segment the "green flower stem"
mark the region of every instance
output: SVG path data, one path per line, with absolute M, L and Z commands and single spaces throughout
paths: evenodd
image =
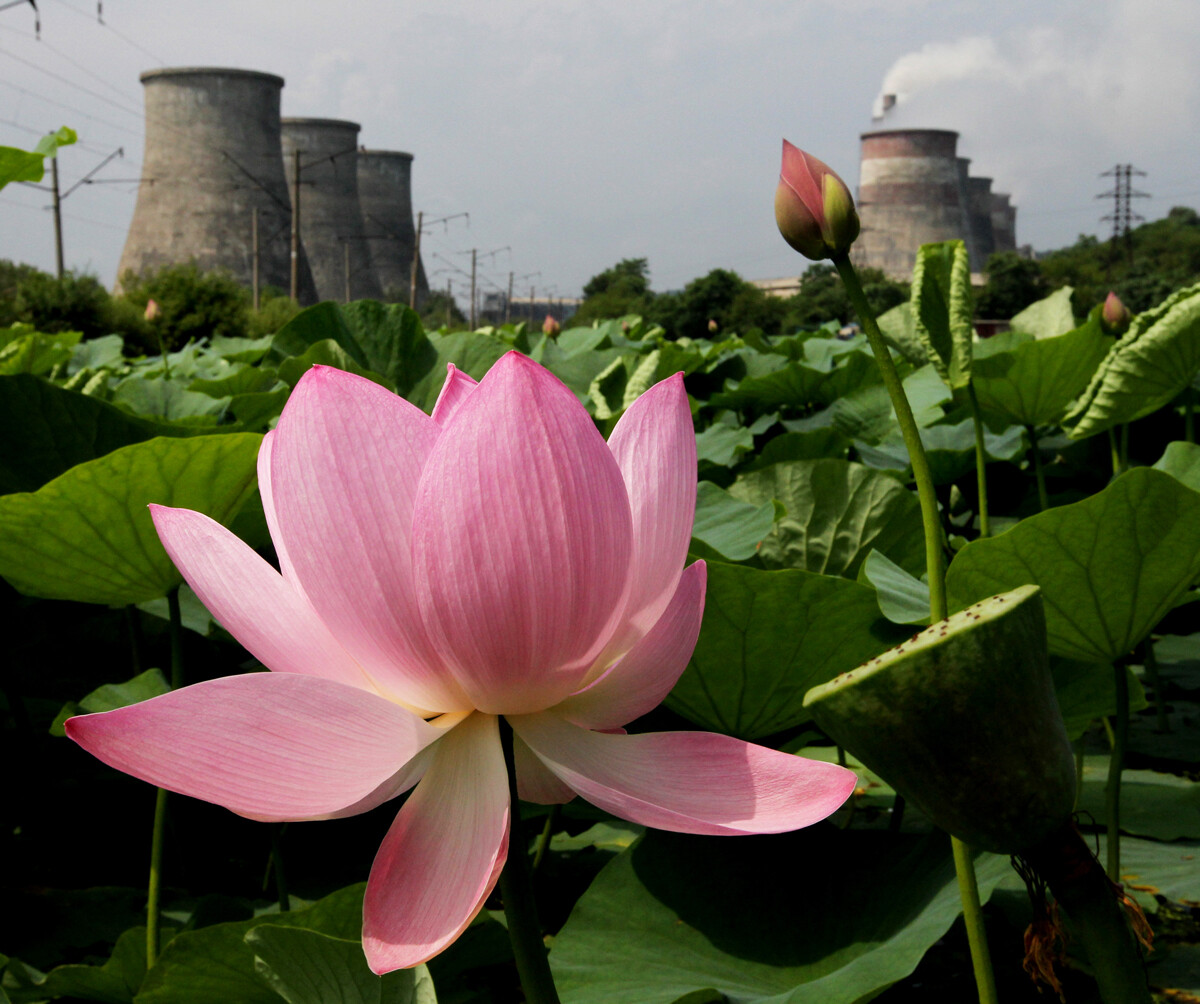
M 948 615 L 945 585 L 945 571 L 942 546 L 942 532 L 932 474 L 913 414 L 896 368 L 848 255 L 843 254 L 832 259 L 867 336 L 897 417 L 916 482 L 925 533 L 927 571 L 930 591 L 931 618 L 934 622 L 945 619 Z
M 987 486 L 985 440 L 984 427 L 973 380 L 967 383 L 968 398 L 974 427 L 977 482 L 979 501 L 980 536 L 984 538 L 990 537 L 990 527 Z
M 1190 443 L 1195 443 L 1194 414 L 1194 392 L 1190 388 L 1185 396 L 1184 413 L 1185 440 Z
M 160 787 L 156 792 L 155 810 L 153 820 L 149 878 L 148 883 L 146 951 L 148 969 L 153 967 L 159 955 L 160 947 L 160 932 L 159 928 L 163 848 L 164 842 L 168 792 Z
M 913 470 L 924 525 L 927 571 L 930 593 L 931 624 L 948 617 L 942 532 L 933 477 L 914 417 L 893 360 L 848 255 L 844 253 L 832 259 L 867 336 L 897 417 Z M 980 1004 L 999 1004 L 992 971 L 972 858 L 966 846 L 953 837 L 955 862 Z
M 1107 868 L 1108 877 L 1115 883 L 1120 883 L 1120 785 L 1129 724 L 1129 697 L 1127 671 L 1123 662 L 1116 662 L 1114 666 L 1116 694 L 1116 712 L 1113 733 L 1113 745 L 1110 755 L 1108 775 L 1106 783 Z
M 560 1004 L 551 972 L 536 910 L 530 867 L 521 827 L 512 730 L 503 716 L 499 720 L 500 735 L 509 782 L 510 812 L 509 852 L 499 882 L 508 929 L 520 980 L 527 1004 Z
M 537 843 L 532 864 L 532 873 L 536 876 L 540 869 L 544 860 L 561 813 L 561 806 L 555 804 L 550 807 L 544 826 Z
M 288 889 L 281 850 L 281 840 L 283 832 L 287 824 L 271 823 L 271 867 L 274 875 L 277 899 L 281 912 L 290 912 L 290 897 Z
M 1161 680 L 1152 638 L 1148 636 L 1144 642 L 1144 666 L 1154 692 L 1155 698 L 1156 730 L 1161 733 L 1166 733 L 1171 731 L 1169 718 L 1165 701 L 1163 697 Z
M 983 918 L 971 848 L 958 838 L 951 835 L 956 873 L 976 984 L 981 1002 L 998 1000 Z
M 1040 511 L 1046 511 L 1049 507 L 1048 496 L 1037 434 L 1034 426 L 1028 425 L 1026 429 L 1031 444 L 1030 451 L 1032 456 L 1038 495 Z
M 156 791 L 155 811 L 153 819 L 147 906 L 147 968 L 153 967 L 158 957 L 160 949 L 160 908 L 162 881 L 162 867 L 168 792 L 161 788 Z M 183 685 L 183 660 L 182 623 L 178 591 L 178 587 L 168 592 L 169 632 L 171 659 L 171 687 L 177 689 Z
M 1121 460 L 1115 427 L 1110 427 L 1108 430 L 1113 476 L 1115 479 L 1121 472 Z
M 1120 905 L 1120 893 L 1112 887 L 1100 865 L 1072 822 L 1022 855 L 1046 881 L 1054 897 L 1071 920 L 1073 934 L 1086 952 L 1103 1004 L 1148 1004 L 1152 1001 L 1138 947 Z

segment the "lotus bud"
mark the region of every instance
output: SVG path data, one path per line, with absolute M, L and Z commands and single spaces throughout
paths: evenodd
M 860 224 L 849 189 L 839 176 L 825 164 L 784 140 L 780 181 L 776 191 L 775 206 L 777 224 L 784 239 L 798 252 L 811 259 L 820 260 L 844 254 L 859 235 Z
M 707 326 L 709 333 L 716 333 L 719 327 L 718 322 L 714 319 L 709 319 Z
M 159 317 L 161 313 L 160 307 L 154 299 L 150 299 L 147 303 L 144 314 L 146 321 L 152 321 Z
M 543 323 L 542 328 L 545 335 L 552 338 L 556 337 L 561 331 L 561 326 L 558 320 L 552 314 L 547 314 Z
M 1127 330 L 1132 319 L 1132 314 L 1115 292 L 1110 291 L 1102 307 L 1101 317 L 1104 327 L 1108 332 L 1119 336 Z

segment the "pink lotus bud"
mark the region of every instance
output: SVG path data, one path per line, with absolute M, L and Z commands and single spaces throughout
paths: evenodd
M 159 306 L 155 300 L 151 299 L 147 302 L 144 314 L 146 321 L 152 321 L 159 317 L 161 313 Z
M 860 233 L 860 225 L 851 194 L 842 179 L 825 164 L 784 140 L 780 182 L 776 190 L 775 207 L 777 225 L 786 242 L 800 253 L 813 260 L 821 260 L 845 253 Z
M 552 338 L 559 334 L 561 330 L 561 326 L 558 320 L 552 314 L 547 314 L 543 323 L 542 327 L 543 333 Z
M 1108 332 L 1119 335 L 1123 334 L 1128 327 L 1132 319 L 1132 314 L 1115 292 L 1110 291 L 1104 303 L 1101 314 L 1102 323 Z
M 717 333 L 719 325 L 715 319 L 709 319 L 707 326 L 710 333 Z

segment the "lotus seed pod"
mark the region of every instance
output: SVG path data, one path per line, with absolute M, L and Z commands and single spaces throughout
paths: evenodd
M 1001 853 L 1018 853 L 1067 823 L 1074 807 L 1075 782 L 1073 757 L 1049 672 L 1044 610 L 1038 587 L 1029 585 L 982 601 L 936 623 L 890 651 L 809 691 L 804 701 L 822 728 L 945 830 L 973 846 Z

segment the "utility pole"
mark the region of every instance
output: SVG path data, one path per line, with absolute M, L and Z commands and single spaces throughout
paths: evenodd
M 252 253 L 252 304 L 255 312 L 260 311 L 260 256 L 258 207 L 253 207 L 251 223 Z
M 415 235 L 413 255 L 411 266 L 409 307 L 415 310 L 416 306 L 418 279 L 419 270 L 421 237 L 423 228 L 423 211 L 419 211 Z
M 293 184 L 290 262 L 290 297 L 298 302 L 299 272 L 300 228 L 301 205 L 300 200 L 300 149 L 293 149 Z
M 348 239 L 343 240 L 344 258 L 344 302 L 349 303 L 351 299 L 351 266 L 350 243 Z
M 510 308 L 513 291 L 514 274 L 511 270 L 509 273 L 507 294 L 505 304 L 505 309 L 504 324 L 509 323 L 510 317 Z
M 471 274 L 470 297 L 470 330 L 474 331 L 477 325 L 476 308 L 476 272 L 477 250 L 473 248 L 471 252 Z
M 1110 170 L 1102 173 L 1099 177 L 1114 177 L 1114 187 L 1109 191 L 1098 194 L 1095 198 L 1111 198 L 1115 201 L 1113 213 L 1101 217 L 1101 222 L 1113 222 L 1112 245 L 1115 251 L 1119 240 L 1124 236 L 1128 258 L 1132 261 L 1132 240 L 1131 225 L 1135 222 L 1144 222 L 1144 217 L 1133 212 L 1131 202 L 1132 198 L 1148 198 L 1149 194 L 1133 190 L 1131 180 L 1134 175 L 1145 176 L 1146 172 L 1136 169 L 1130 164 L 1117 164 Z
M 53 207 L 56 247 L 56 260 L 57 278 L 61 281 L 64 277 L 64 260 L 60 190 L 59 179 L 58 159 L 55 155 L 51 158 L 52 172 L 52 185 Z

